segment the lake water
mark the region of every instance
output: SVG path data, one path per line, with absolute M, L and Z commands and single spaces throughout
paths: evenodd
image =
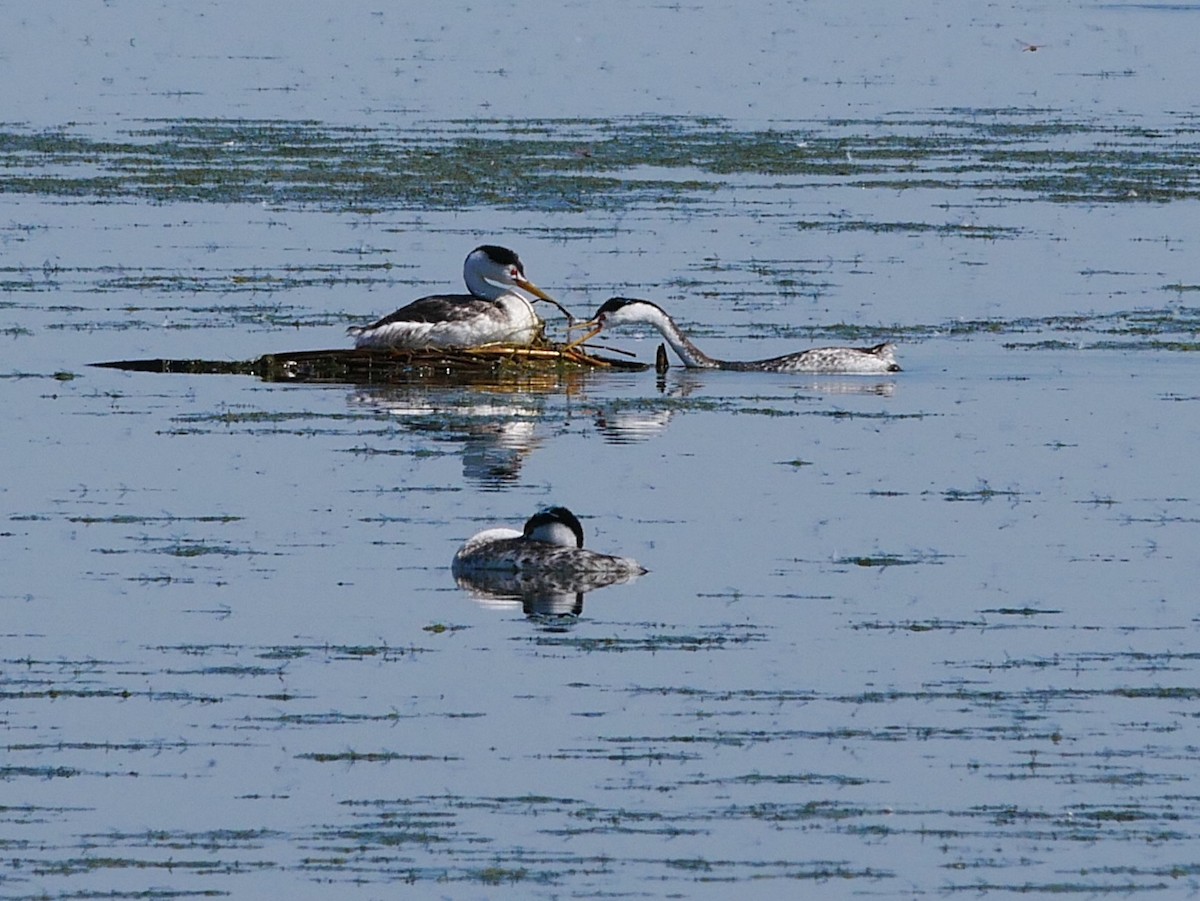
M 2 481 L 2 897 L 673 898 L 1196 893 L 1200 795 L 1190 785 L 1200 744 L 1196 590 L 1200 536 L 1199 403 L 1197 4 L 677 4 L 436 6 L 399 12 L 365 5 L 204 3 L 181 8 L 122 4 L 10 8 L 0 53 L 10 89 L 0 133 Z M 88 363 L 148 357 L 237 361 L 277 351 L 349 346 L 343 331 L 429 292 L 458 288 L 463 256 L 485 241 L 517 248 L 532 279 L 583 316 L 614 293 L 655 299 L 713 356 L 755 359 L 819 344 L 897 342 L 904 371 L 884 377 L 816 377 L 730 372 L 590 373 L 467 384 L 306 385 L 93 368 Z M 631 583 L 525 605 L 458 587 L 448 565 L 462 539 L 555 502 L 581 514 L 591 548 L 638 558 L 651 572 Z M 659 337 L 629 329 L 598 342 L 652 360 Z

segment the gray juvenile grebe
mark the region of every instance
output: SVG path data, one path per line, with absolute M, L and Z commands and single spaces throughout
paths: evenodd
M 532 344 L 541 336 L 545 323 L 534 311 L 531 301 L 513 289 L 517 288 L 563 309 L 557 302 L 525 277 L 522 263 L 514 251 L 494 245 L 483 245 L 472 251 L 464 261 L 463 276 L 470 294 L 432 295 L 418 299 L 369 325 L 350 327 L 347 331 L 355 340 L 355 347 L 415 349 L 451 347 L 469 347 L 498 342 L 519 345 Z
M 824 347 L 762 360 L 748 361 L 725 361 L 709 357 L 687 338 L 668 314 L 654 303 L 641 299 L 614 297 L 602 304 L 590 321 L 570 326 L 574 328 L 591 328 L 590 333 L 568 346 L 582 344 L 604 330 L 625 324 L 640 323 L 655 326 L 688 368 L 795 373 L 853 374 L 875 374 L 901 371 L 895 359 L 895 345 L 888 343 L 862 348 L 840 347 Z
M 455 575 L 487 571 L 565 577 L 600 574 L 616 576 L 636 576 L 647 571 L 633 559 L 600 554 L 583 547 L 583 528 L 577 517 L 565 507 L 556 506 L 544 509 L 527 520 L 522 532 L 505 528 L 488 529 L 472 536 L 458 550 L 453 559 L 452 569 Z

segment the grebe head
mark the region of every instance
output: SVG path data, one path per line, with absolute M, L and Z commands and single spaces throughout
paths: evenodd
M 525 522 L 523 533 L 524 539 L 560 546 L 582 548 L 584 543 L 583 527 L 577 517 L 565 507 L 555 506 L 540 511 Z
M 602 329 L 630 323 L 655 323 L 666 315 L 662 308 L 650 301 L 636 298 L 613 297 L 603 303 L 597 310 L 591 321 Z
M 468 254 L 464 263 L 464 280 L 472 294 L 487 299 L 494 299 L 506 293 L 508 289 L 515 286 L 540 299 L 555 303 L 553 299 L 525 277 L 523 264 L 516 253 L 510 249 L 494 245 L 481 245 Z
M 587 334 L 568 345 L 568 349 L 584 343 L 606 329 L 625 324 L 640 323 L 650 324 L 658 326 L 670 317 L 659 306 L 650 301 L 636 298 L 614 297 L 604 302 L 589 320 L 571 325 L 569 329 L 588 329 Z

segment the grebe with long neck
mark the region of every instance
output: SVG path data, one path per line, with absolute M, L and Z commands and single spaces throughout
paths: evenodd
M 525 277 L 523 265 L 515 252 L 495 245 L 483 245 L 473 250 L 465 259 L 463 273 L 469 294 L 432 295 L 418 299 L 369 325 L 350 327 L 347 331 L 355 340 L 355 347 L 410 349 L 463 348 L 493 343 L 503 343 L 523 346 L 535 343 L 542 335 L 545 325 L 523 292 L 561 307 L 557 302 Z
M 584 538 L 582 525 L 576 516 L 565 507 L 553 506 L 540 511 L 527 520 L 522 531 L 505 528 L 488 529 L 469 538 L 458 550 L 453 558 L 452 569 L 456 576 L 485 571 L 563 577 L 603 574 L 617 578 L 641 575 L 647 571 L 635 560 L 598 553 L 583 547 Z
M 570 346 L 582 344 L 602 331 L 622 325 L 638 323 L 654 326 L 688 368 L 791 373 L 835 374 L 879 374 L 901 371 L 895 359 L 895 345 L 888 342 L 864 348 L 841 347 L 822 347 L 762 360 L 746 361 L 726 361 L 710 357 L 702 351 L 682 332 L 674 321 L 662 308 L 650 301 L 632 298 L 614 297 L 602 304 L 590 321 L 572 327 L 592 329 L 585 337 L 574 342 Z

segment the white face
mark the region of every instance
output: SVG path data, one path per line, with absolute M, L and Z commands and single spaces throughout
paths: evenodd
M 519 266 L 515 264 L 508 264 L 496 261 L 484 251 L 477 249 L 469 255 L 467 268 L 473 268 L 485 279 L 492 282 L 509 285 L 518 284 L 524 277 Z
M 648 311 L 645 304 L 629 303 L 620 307 L 615 310 L 604 313 L 599 318 L 599 323 L 602 328 L 609 328 L 627 323 L 638 323 L 646 321 L 646 315 Z
M 525 279 L 519 267 L 513 263 L 508 265 L 497 263 L 489 258 L 485 258 L 486 265 L 484 278 L 497 284 L 512 285 L 520 284 Z

